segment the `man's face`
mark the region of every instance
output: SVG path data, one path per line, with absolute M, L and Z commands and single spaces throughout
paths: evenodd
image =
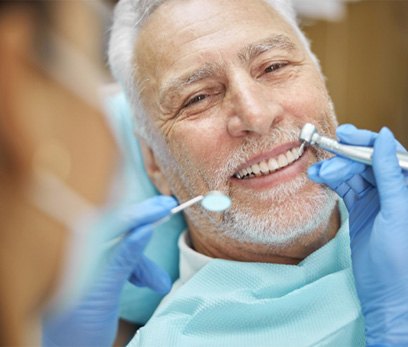
M 139 67 L 137 78 L 142 91 L 142 99 L 153 126 L 166 145 L 155 147 L 155 154 L 174 194 L 181 201 L 212 190 L 221 190 L 232 198 L 233 207 L 220 218 L 206 215 L 200 208 L 191 209 L 188 215 L 190 226 L 224 234 L 239 240 L 262 243 L 272 242 L 279 243 L 293 241 L 299 233 L 308 233 L 326 221 L 334 206 L 334 199 L 326 190 L 308 180 L 306 174 L 307 167 L 323 155 L 310 148 L 299 156 L 298 133 L 305 122 L 314 123 L 322 132 L 334 134 L 335 119 L 321 74 L 289 25 L 263 1 L 225 0 L 189 1 L 171 0 L 160 6 L 146 22 L 137 45 L 136 61 Z

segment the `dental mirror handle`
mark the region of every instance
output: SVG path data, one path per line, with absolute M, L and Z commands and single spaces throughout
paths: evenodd
M 231 200 L 228 196 L 223 193 L 219 191 L 211 191 L 204 195 L 200 195 L 193 198 L 171 209 L 169 214 L 155 222 L 152 226 L 155 227 L 163 223 L 168 220 L 174 215 L 199 202 L 201 202 L 201 206 L 207 210 L 213 212 L 221 212 L 229 208 L 231 204 Z
M 189 207 L 203 200 L 204 198 L 203 194 L 198 196 L 181 204 L 175 207 L 169 211 L 172 213 L 167 217 L 169 218 L 173 215 L 178 213 Z
M 154 223 L 153 222 L 152 227 L 156 227 L 166 222 L 171 219 L 172 216 L 197 203 L 203 200 L 205 196 L 201 195 L 198 196 L 179 205 L 171 209 L 169 214 L 166 216 L 161 218 Z
M 315 133 L 312 139 L 312 144 L 315 144 L 324 149 L 331 152 L 351 159 L 365 164 L 372 165 L 372 160 L 373 148 L 368 147 L 356 146 L 341 144 L 335 140 L 319 135 Z M 408 171 L 408 153 L 398 151 L 397 154 L 398 161 L 401 168 Z

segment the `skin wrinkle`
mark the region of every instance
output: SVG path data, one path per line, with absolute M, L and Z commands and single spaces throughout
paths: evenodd
M 296 46 L 294 44 L 287 36 L 280 34 L 274 35 L 259 42 L 253 43 L 241 50 L 238 54 L 239 59 L 244 63 L 248 63 L 253 60 L 261 54 L 271 50 L 281 50 L 289 52 L 296 50 Z
M 159 91 L 159 99 L 161 105 L 169 103 L 167 100 L 171 99 L 173 94 L 178 94 L 185 88 L 191 85 L 207 78 L 211 78 L 221 71 L 221 67 L 216 64 L 211 64 L 207 62 L 203 66 L 191 72 L 189 72 L 180 77 L 173 78 L 168 81 L 166 81 Z M 249 45 L 236 54 L 243 64 L 247 64 L 262 54 L 271 50 L 275 50 L 294 51 L 296 48 L 293 42 L 289 38 L 284 35 L 278 34 L 280 35 L 274 35 L 261 41 Z
M 130 52 L 135 50 L 135 45 L 145 24 L 153 13 L 158 7 L 166 4 L 170 0 L 122 0 L 115 9 L 115 18 L 109 46 L 109 63 L 115 76 L 123 85 L 133 107 L 140 112 L 134 114 L 138 122 L 137 133 L 152 146 L 154 146 L 152 132 L 148 117 L 145 117 L 144 107 L 140 94 L 133 84 L 134 82 L 135 69 L 139 66 L 136 60 L 136 54 L 117 54 L 123 50 Z M 319 71 L 321 71 L 318 60 L 315 55 L 311 52 L 309 43 L 307 39 L 298 27 L 295 14 L 291 6 L 280 0 L 265 0 L 266 9 L 273 8 L 278 11 L 292 28 L 296 34 L 302 45 L 306 48 L 307 54 L 312 60 Z M 245 10 L 248 15 L 251 11 L 252 7 L 245 3 Z M 190 14 L 185 13 L 185 16 L 190 16 Z M 223 14 L 228 16 L 228 12 Z
M 271 37 L 263 40 L 260 42 L 252 44 L 251 46 L 243 49 L 238 55 L 243 59 L 245 54 L 252 49 L 256 49 L 257 44 L 260 49 L 262 45 L 275 46 L 275 48 L 280 48 L 288 51 L 296 49 L 294 43 L 285 35 L 280 34 L 278 35 L 271 35 Z M 162 92 L 163 96 L 159 98 L 160 111 L 166 114 L 167 117 L 171 117 L 173 112 L 174 114 L 176 108 L 172 109 L 170 107 L 167 111 L 162 105 L 162 100 L 167 93 Z M 194 30 L 190 29 L 187 24 L 181 31 L 178 35 L 183 37 L 189 32 L 194 34 Z M 166 52 L 151 51 L 151 54 L 157 55 L 160 61 L 162 60 L 161 53 L 164 57 Z M 159 7 L 161 3 L 155 5 L 151 11 L 149 10 L 147 14 L 150 15 Z M 147 118 L 146 123 L 147 128 L 151 129 L 151 124 Z M 189 40 L 185 41 L 188 43 L 192 42 L 198 39 L 194 37 Z M 141 64 L 137 62 L 137 58 L 135 55 L 135 66 L 139 67 Z M 169 4 L 163 1 L 163 5 L 161 8 L 162 11 L 165 6 L 169 6 Z M 219 12 L 214 14 L 216 16 L 222 16 L 223 12 Z M 138 93 L 141 99 L 143 95 L 141 90 Z M 148 17 L 145 24 L 149 22 L 150 17 Z M 165 133 L 167 134 L 171 131 L 166 129 Z M 204 26 L 206 25 L 206 21 L 202 20 Z M 151 80 L 144 80 L 145 83 Z M 177 81 L 175 81 L 174 85 L 177 85 Z M 152 146 L 152 141 L 149 141 Z M 268 9 L 270 7 L 267 5 Z
M 160 125 L 160 128 L 167 137 L 176 121 L 180 120 L 176 118 L 180 116 L 174 113 L 179 111 L 176 105 L 173 110 L 169 107 L 167 110 L 164 106 L 160 106 L 160 111 L 166 116 L 159 118 L 162 124 L 165 124 L 165 122 L 170 120 L 172 121 L 170 127 L 167 128 Z M 301 64 L 296 61 L 291 63 L 292 67 L 286 71 L 287 79 L 286 77 L 285 82 L 286 82 L 297 76 L 297 66 Z M 239 79 L 228 82 L 231 86 L 231 94 L 235 97 L 239 97 L 235 90 L 234 85 L 239 85 L 241 84 Z M 222 78 L 225 78 L 225 73 L 220 72 L 220 76 L 222 73 Z M 228 85 L 223 86 L 223 91 L 229 87 Z M 218 70 L 221 69 L 221 63 L 217 68 Z M 280 83 L 279 78 L 275 83 Z M 255 45 L 251 45 L 247 47 L 252 47 Z M 216 79 L 216 75 L 212 78 Z M 221 76 L 217 78 L 217 80 L 221 78 Z M 177 95 L 172 97 L 177 98 Z M 181 102 L 176 102 L 177 105 Z M 226 66 L 225 69 L 229 69 Z M 216 66 L 216 64 L 213 65 Z
M 164 105 L 173 104 L 171 100 L 179 95 L 186 88 L 200 81 L 214 77 L 221 68 L 215 64 L 205 63 L 203 66 L 191 72 L 189 72 L 180 77 L 178 77 L 164 83 L 164 87 L 160 88 L 159 95 L 160 105 Z
M 320 72 L 289 26 L 269 7 L 262 6 L 261 1 L 255 1 L 249 13 L 241 8 L 244 1 L 209 0 L 204 12 L 195 0 L 185 2 L 174 0 L 160 6 L 145 25 L 136 49 L 140 76 L 150 76 L 142 97 L 148 114 L 162 141 L 153 148 L 157 161 L 172 192 L 182 201 L 215 188 L 228 193 L 233 199 L 233 208 L 223 215 L 216 216 L 205 212 L 197 205 L 186 212 L 191 239 L 197 251 L 214 257 L 248 261 L 266 261 L 290 263 L 303 258 L 333 237 L 338 227 L 338 219 L 335 195 L 309 181 L 304 172 L 289 180 L 260 192 L 241 187 L 230 179 L 238 165 L 252 156 L 296 140 L 300 129 L 306 121 L 314 123 L 333 136 L 336 124 L 333 110 Z M 165 107 L 160 107 L 159 90 L 162 94 L 164 85 L 175 76 L 188 75 L 190 69 L 198 69 L 203 63 L 214 64 L 221 69 L 213 79 L 224 88 L 223 98 L 209 94 L 209 99 L 182 110 L 182 116 L 169 119 Z M 262 46 L 273 35 L 289 38 L 295 47 L 267 53 L 259 59 L 250 55 L 248 65 L 242 62 L 242 53 L 249 47 L 256 47 L 257 55 L 265 53 Z M 272 63 L 288 62 L 286 66 L 269 73 L 262 72 L 268 60 Z M 198 74 L 192 79 L 199 84 L 197 91 L 206 90 L 207 80 Z M 319 153 L 309 150 L 308 165 L 319 159 Z M 223 18 L 211 16 L 224 11 L 228 16 Z M 255 222 L 246 226 L 244 222 L 249 220 Z M 186 11 L 200 18 L 187 16 Z

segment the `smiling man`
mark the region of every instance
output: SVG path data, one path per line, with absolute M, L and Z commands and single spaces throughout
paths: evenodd
M 174 195 L 181 201 L 218 189 L 231 197 L 233 207 L 222 215 L 210 214 L 198 206 L 185 211 L 188 230 L 180 239 L 180 279 L 162 305 L 133 341 L 134 345 L 208 346 L 328 345 L 355 346 L 364 345 L 363 324 L 352 278 L 347 230 L 343 227 L 335 193 L 307 179 L 306 169 L 315 162 L 326 158 L 326 154 L 312 148 L 303 151 L 298 140 L 299 131 L 306 122 L 314 123 L 320 132 L 334 136 L 336 119 L 317 60 L 311 52 L 306 39 L 298 27 L 289 1 L 272 0 L 188 0 L 148 1 L 122 0 L 116 9 L 110 47 L 110 62 L 116 78 L 120 81 L 133 105 L 142 142 L 146 169 L 151 179 L 161 193 Z

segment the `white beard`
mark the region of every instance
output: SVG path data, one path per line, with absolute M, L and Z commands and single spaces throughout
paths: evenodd
M 325 187 L 320 187 L 309 192 L 305 192 L 297 193 L 305 184 L 309 184 L 307 176 L 301 176 L 292 181 L 288 184 L 279 186 L 273 191 L 273 195 L 280 196 L 280 202 L 270 198 L 267 200 L 268 192 L 262 193 L 254 197 L 255 199 L 273 201 L 273 206 L 265 215 L 259 216 L 253 214 L 253 212 L 245 209 L 236 209 L 226 212 L 222 222 L 219 226 L 219 231 L 227 237 L 244 243 L 263 244 L 268 244 L 284 248 L 297 242 L 304 237 L 318 230 L 324 233 L 327 228 L 332 213 L 336 205 L 337 197 L 334 192 Z
M 222 220 L 213 220 L 217 225 L 215 232 L 232 239 L 245 243 L 272 245 L 279 248 L 284 248 L 302 240 L 319 230 L 323 235 L 326 231 L 332 214 L 337 202 L 337 195 L 328 188 L 311 182 L 305 173 L 294 179 L 254 195 L 252 202 L 233 207 L 224 213 Z M 266 138 L 248 144 L 233 156 L 223 169 L 236 166 L 236 163 L 242 161 L 246 154 L 266 150 L 270 144 L 271 139 Z M 271 138 L 277 143 L 296 141 L 299 132 L 295 125 L 287 128 L 276 129 Z M 332 156 L 320 149 L 311 148 L 318 162 Z M 264 206 L 272 206 L 269 210 L 260 216 L 254 209 L 258 203 Z M 219 189 L 222 185 L 221 181 L 215 180 L 213 189 Z M 224 172 L 220 172 L 216 176 L 225 178 Z

